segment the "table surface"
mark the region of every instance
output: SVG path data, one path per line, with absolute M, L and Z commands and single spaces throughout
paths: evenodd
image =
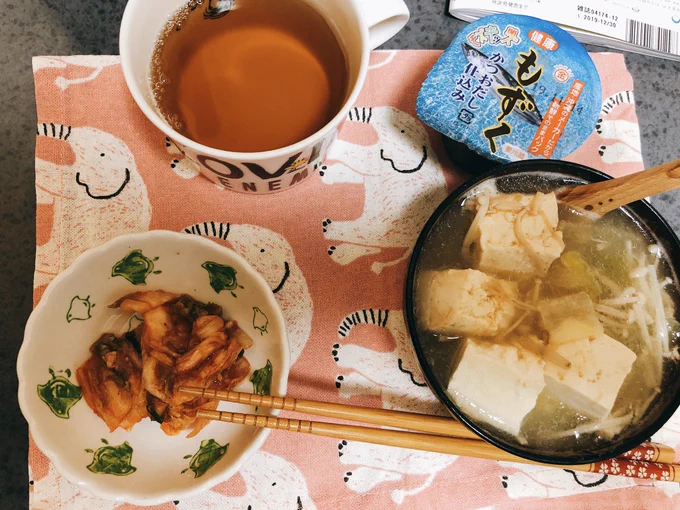
M 0 349 L 0 400 L 8 404 L 1 421 L 3 432 L 0 436 L 0 495 L 3 509 L 26 508 L 28 492 L 27 451 L 27 426 L 18 408 L 15 359 L 22 340 L 24 326 L 32 307 L 32 284 L 35 248 L 34 136 L 36 117 L 31 57 L 35 55 L 118 54 L 118 30 L 126 0 L 95 2 L 88 0 L 0 0 L 0 66 L 3 70 L 0 91 L 0 267 L 4 268 L 0 281 L 0 334 L 6 349 Z M 626 61 L 635 81 L 636 106 L 641 128 L 644 160 L 647 165 L 654 165 L 679 157 L 675 144 L 680 140 L 680 124 L 673 107 L 680 102 L 680 64 L 627 53 Z M 384 48 L 444 49 L 464 23 L 446 15 L 446 0 L 406 0 L 412 17 L 402 32 L 385 44 Z M 653 203 L 676 230 L 680 232 L 680 190 L 655 197 Z M 599 52 L 603 48 L 588 48 Z

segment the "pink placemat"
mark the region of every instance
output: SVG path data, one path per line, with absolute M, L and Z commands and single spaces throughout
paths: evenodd
M 442 149 L 440 137 L 420 123 L 414 115 L 415 97 L 440 51 L 385 51 L 373 53 L 366 86 L 323 166 L 303 184 L 285 193 L 261 197 L 224 191 L 197 175 L 196 166 L 144 118 L 126 89 L 117 57 L 37 57 L 33 61 L 38 113 L 36 161 L 37 223 L 35 302 L 51 279 L 83 251 L 124 233 L 163 228 L 206 236 L 239 252 L 260 271 L 276 293 L 288 325 L 293 354 L 288 393 L 299 397 L 429 413 L 445 413 L 423 382 L 403 321 L 402 298 L 407 258 L 419 232 L 434 208 L 465 177 L 455 171 Z M 230 480 L 197 497 L 156 507 L 193 509 L 478 508 L 545 508 L 549 506 L 619 508 L 680 506 L 679 484 L 503 463 L 273 432 L 261 450 Z M 643 169 L 639 133 L 634 107 L 633 83 L 620 54 L 593 54 L 603 82 L 602 120 L 586 144 L 569 158 L 617 176 Z M 47 458 L 30 442 L 31 509 L 131 509 L 130 505 L 106 502 L 92 496 L 61 478 Z M 656 441 L 680 447 L 680 415 L 655 436 Z

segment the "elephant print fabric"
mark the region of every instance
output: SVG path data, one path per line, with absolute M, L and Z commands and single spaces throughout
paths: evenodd
M 408 257 L 420 231 L 433 210 L 446 197 L 446 182 L 426 129 L 413 115 L 393 107 L 380 107 L 356 107 L 350 110 L 340 138 L 331 147 L 327 156 L 328 162 L 321 171 L 323 184 L 332 185 L 338 183 L 361 183 L 364 188 L 364 209 L 360 218 L 348 221 L 326 218 L 322 224 L 324 237 L 332 243 L 327 252 L 337 264 L 346 265 L 361 257 L 369 257 L 389 248 L 397 248 L 403 253 L 388 262 L 373 262 L 371 270 L 380 274 L 383 269 L 400 263 Z
M 317 508 L 310 496 L 306 481 L 300 470 L 293 464 L 280 457 L 260 450 L 247 462 L 233 479 L 217 486 L 195 497 L 169 503 L 155 508 L 166 510 L 180 510 L 267 509 L 279 509 L 283 508 L 313 510 Z M 31 482 L 30 505 L 33 510 L 51 510 L 58 508 L 56 504 L 61 502 L 62 508 L 70 510 L 130 510 L 133 506 L 103 500 L 86 492 L 81 492 L 77 485 L 71 484 L 59 475 L 53 465 L 49 465 L 46 473 L 39 475 L 32 469 L 28 469 Z
M 404 316 L 401 310 L 385 310 L 369 308 L 360 310 L 346 316 L 338 327 L 338 342 L 333 345 L 332 357 L 341 373 L 336 378 L 335 384 L 341 397 L 349 398 L 355 395 L 368 394 L 380 397 L 383 408 L 427 414 L 443 414 L 444 410 L 427 386 L 412 348 L 404 320 Z M 374 328 L 384 328 L 391 337 L 389 345 L 395 347 L 391 350 L 383 351 L 362 345 L 361 332 L 354 329 L 361 324 Z
M 200 175 L 199 164 L 188 157 L 182 149 L 174 142 L 169 138 L 165 136 L 165 145 L 168 153 L 172 158 L 169 165 L 175 174 L 184 179 L 191 179 Z
M 341 374 L 336 377 L 335 385 L 340 396 L 346 399 L 359 395 L 376 395 L 380 400 L 383 408 L 428 414 L 444 414 L 443 407 L 428 389 L 411 346 L 401 310 L 385 310 L 369 308 L 346 315 L 338 327 L 338 343 L 333 345 L 332 355 Z M 399 482 L 408 478 L 415 478 L 419 482 L 407 489 L 394 487 L 390 492 L 392 502 L 402 504 L 407 497 L 416 495 L 432 485 L 438 473 L 453 463 L 457 457 L 450 455 L 416 451 L 342 440 L 337 444 L 339 461 L 347 470 L 343 475 L 343 480 L 351 491 L 361 494 L 369 492 L 382 484 Z M 389 344 L 395 347 L 391 350 L 377 350 L 375 343 L 370 347 L 361 346 L 363 333 L 356 330 L 361 325 L 376 328 L 384 328 L 390 336 Z
M 634 93 L 631 89 L 614 94 L 604 100 L 596 128 L 597 133 L 601 136 L 604 142 L 598 152 L 604 162 L 610 164 L 614 162 L 642 162 L 640 131 L 639 126 L 636 122 L 620 118 L 616 119 L 610 118 L 610 114 L 618 107 L 624 107 L 628 105 L 634 105 Z
M 48 282 L 87 249 L 122 234 L 160 228 L 205 237 L 240 254 L 264 277 L 281 307 L 287 326 L 292 363 L 288 385 L 290 396 L 426 414 L 447 414 L 425 383 L 405 325 L 402 298 L 408 258 L 421 229 L 434 209 L 465 176 L 454 168 L 445 153 L 439 135 L 421 124 L 413 112 L 417 91 L 441 52 L 392 50 L 372 53 L 365 86 L 324 160 L 299 188 L 262 197 L 224 190 L 199 175 L 197 164 L 146 120 L 127 91 L 117 57 L 35 57 L 34 64 L 38 116 L 36 157 L 37 233 L 35 300 Z M 346 438 L 335 439 L 273 431 L 259 451 L 230 479 L 197 496 L 156 506 L 157 510 L 381 508 L 392 509 L 545 507 L 548 497 L 552 508 L 607 508 L 680 507 L 680 485 L 558 469 L 488 461 L 360 443 Z M 620 176 L 642 169 L 632 80 L 620 55 L 594 54 L 604 84 L 601 118 L 587 142 L 568 159 Z M 62 477 L 30 440 L 30 509 L 134 510 L 130 504 L 100 500 Z M 107 303 L 86 307 L 87 292 L 75 296 L 69 313 L 75 327 Z M 675 447 L 680 447 L 680 412 L 653 439 Z
M 109 133 L 93 127 L 64 125 L 53 122 L 42 122 L 37 125 L 38 148 L 42 138 L 48 138 L 56 144 L 55 152 L 59 155 L 72 158 L 68 162 L 48 160 L 36 156 L 36 194 L 38 206 L 49 206 L 53 212 L 51 231 L 46 242 L 37 246 L 36 263 L 36 283 L 46 284 L 86 249 L 99 245 L 122 234 L 147 230 L 151 219 L 151 210 L 146 187 L 137 169 L 134 155 L 124 141 Z
M 616 75 L 616 79 L 612 79 L 625 65 L 622 54 L 593 54 L 592 56 L 601 77 L 609 77 L 602 79 L 603 96 L 599 119 L 592 134 L 580 148 L 569 156 L 567 160 L 588 165 L 616 177 L 645 169 L 644 168 L 641 151 L 640 131 L 635 110 L 635 97 L 632 78 L 628 72 Z
M 60 89 L 65 90 L 72 86 L 90 82 L 97 78 L 104 68 L 111 66 L 118 65 L 121 59 L 117 56 L 65 56 L 63 57 L 49 57 L 35 58 L 33 67 L 34 72 L 49 68 L 64 69 L 71 65 L 76 68 L 80 68 L 80 76 L 73 77 L 60 75 L 55 78 L 54 85 Z

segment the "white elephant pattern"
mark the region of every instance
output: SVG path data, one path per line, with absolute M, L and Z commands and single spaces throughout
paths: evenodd
M 221 493 L 219 486 L 195 497 L 178 501 L 173 505 L 179 510 L 194 510 L 239 509 L 278 510 L 283 508 L 311 510 L 315 510 L 316 506 L 309 494 L 305 478 L 301 471 L 293 464 L 283 458 L 264 451 L 258 451 L 248 460 L 235 477 L 242 476 L 246 489 L 245 494 L 238 496 L 228 496 Z M 60 507 L 72 510 L 118 510 L 122 504 L 104 500 L 92 495 L 59 475 L 51 463 L 46 476 L 34 482 L 31 494 L 31 509 L 36 510 L 52 510 Z M 226 481 L 223 485 L 228 485 L 231 481 Z
M 29 476 L 33 483 L 32 490 L 29 494 L 29 507 L 33 510 L 53 510 L 57 508 L 67 508 L 71 510 L 115 510 L 119 505 L 114 502 L 104 500 L 70 482 L 59 474 L 53 464 L 50 462 L 47 475 L 36 481 L 33 480 L 32 471 L 29 465 Z
M 65 68 L 71 65 L 93 70 L 88 75 L 77 78 L 67 78 L 64 76 L 58 76 L 55 80 L 54 84 L 63 91 L 74 85 L 90 82 L 97 78 L 102 71 L 107 67 L 120 64 L 120 56 L 85 56 L 38 57 L 33 59 L 33 68 L 34 72 L 42 69 L 51 68 Z
M 236 476 L 242 476 L 247 491 L 241 496 L 227 496 L 220 493 L 218 487 L 195 498 L 177 504 L 177 510 L 206 510 L 227 509 L 278 510 L 282 509 L 315 510 L 316 506 L 309 494 L 305 478 L 297 466 L 283 458 L 264 451 L 257 451 L 244 465 Z M 226 486 L 231 482 L 227 481 Z
M 403 254 L 396 259 L 386 262 L 373 262 L 370 269 L 379 274 L 385 268 L 398 264 L 406 259 L 427 219 L 446 195 L 446 182 L 424 126 L 410 114 L 393 107 L 375 107 L 353 108 L 348 115 L 348 124 L 357 123 L 366 124 L 374 130 L 378 140 L 374 145 L 362 145 L 338 139 L 329 149 L 327 161 L 320 172 L 324 184 L 349 183 L 361 183 L 364 187 L 364 208 L 362 216 L 356 220 L 340 221 L 330 218 L 323 221 L 324 238 L 335 243 L 327 249 L 334 262 L 346 265 L 360 257 L 380 254 L 384 248 L 402 248 Z
M 58 164 L 36 158 L 36 179 L 37 201 L 38 205 L 52 205 L 54 213 L 52 229 L 48 242 L 37 247 L 36 262 L 36 286 L 47 284 L 58 273 L 67 267 L 82 252 L 123 234 L 147 231 L 151 220 L 151 210 L 146 187 L 136 167 L 135 158 L 125 142 L 106 132 L 92 127 L 76 127 L 51 123 L 42 123 L 37 126 L 37 137 L 47 137 L 59 140 L 73 151 L 76 161 L 71 165 Z
M 333 344 L 332 357 L 343 373 L 336 378 L 336 386 L 340 395 L 346 398 L 357 395 L 375 395 L 381 398 L 383 408 L 428 414 L 444 414 L 443 407 L 427 387 L 412 349 L 401 310 L 384 310 L 369 308 L 352 313 L 343 319 L 338 328 L 339 343 Z M 352 442 L 343 441 L 338 444 L 338 453 L 341 464 L 349 467 L 343 478 L 349 489 L 360 494 L 368 492 L 382 483 L 400 481 L 409 476 L 426 476 L 425 480 L 413 489 L 396 489 L 391 492 L 393 502 L 400 504 L 409 496 L 418 494 L 431 485 L 438 473 L 456 461 L 456 456 Z M 396 346 L 392 352 L 382 352 L 345 342 L 358 324 L 366 324 L 387 329 L 394 339 Z
M 165 146 L 168 153 L 173 158 L 170 163 L 170 167 L 175 174 L 184 179 L 191 179 L 200 175 L 200 165 L 187 156 L 185 152 L 174 142 L 167 136 L 165 138 Z
M 630 90 L 617 93 L 604 100 L 599 119 L 595 130 L 604 141 L 598 151 L 600 157 L 606 164 L 623 163 L 642 163 L 640 130 L 638 124 L 624 119 L 608 119 L 610 113 L 620 105 L 635 105 L 634 91 Z

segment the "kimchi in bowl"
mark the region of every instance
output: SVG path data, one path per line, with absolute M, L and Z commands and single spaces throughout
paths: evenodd
M 193 301 L 212 304 L 201 312 L 218 321 L 226 339 L 237 327 L 247 348 L 232 348 L 231 362 L 242 370 L 234 391 L 278 395 L 285 395 L 289 366 L 289 349 L 282 312 L 267 282 L 240 256 L 223 246 L 198 236 L 162 231 L 122 236 L 83 254 L 51 283 L 29 319 L 18 358 L 19 402 L 37 447 L 53 462 L 44 476 L 34 476 L 35 483 L 57 483 L 58 474 L 101 498 L 140 505 L 153 505 L 189 497 L 228 479 L 263 445 L 269 430 L 212 421 L 191 438 L 191 427 L 179 432 L 168 425 L 168 414 L 157 417 L 150 395 L 148 412 L 141 403 L 138 416 L 117 426 L 107 411 L 94 412 L 91 402 L 111 399 L 112 393 L 84 381 L 84 372 L 77 370 L 96 352 L 106 363 L 120 361 L 121 352 L 115 352 L 116 342 L 131 341 L 126 345 L 134 359 L 135 332 L 143 331 L 145 314 L 131 311 L 130 306 L 110 307 L 126 295 L 146 296 L 165 290 L 169 305 L 184 309 L 197 307 Z M 133 375 L 127 380 L 118 373 L 105 382 L 122 393 L 134 386 Z M 256 412 L 252 407 L 223 403 L 217 409 L 248 413 Z M 200 369 L 212 359 L 211 354 L 194 362 Z M 150 358 L 142 344 L 141 350 L 145 368 Z M 108 334 L 97 349 L 91 347 L 103 334 Z M 276 413 L 261 407 L 257 414 Z M 108 402 L 115 415 L 115 403 Z M 212 316 L 221 312 L 222 320 Z M 155 408 L 162 413 L 165 405 Z

